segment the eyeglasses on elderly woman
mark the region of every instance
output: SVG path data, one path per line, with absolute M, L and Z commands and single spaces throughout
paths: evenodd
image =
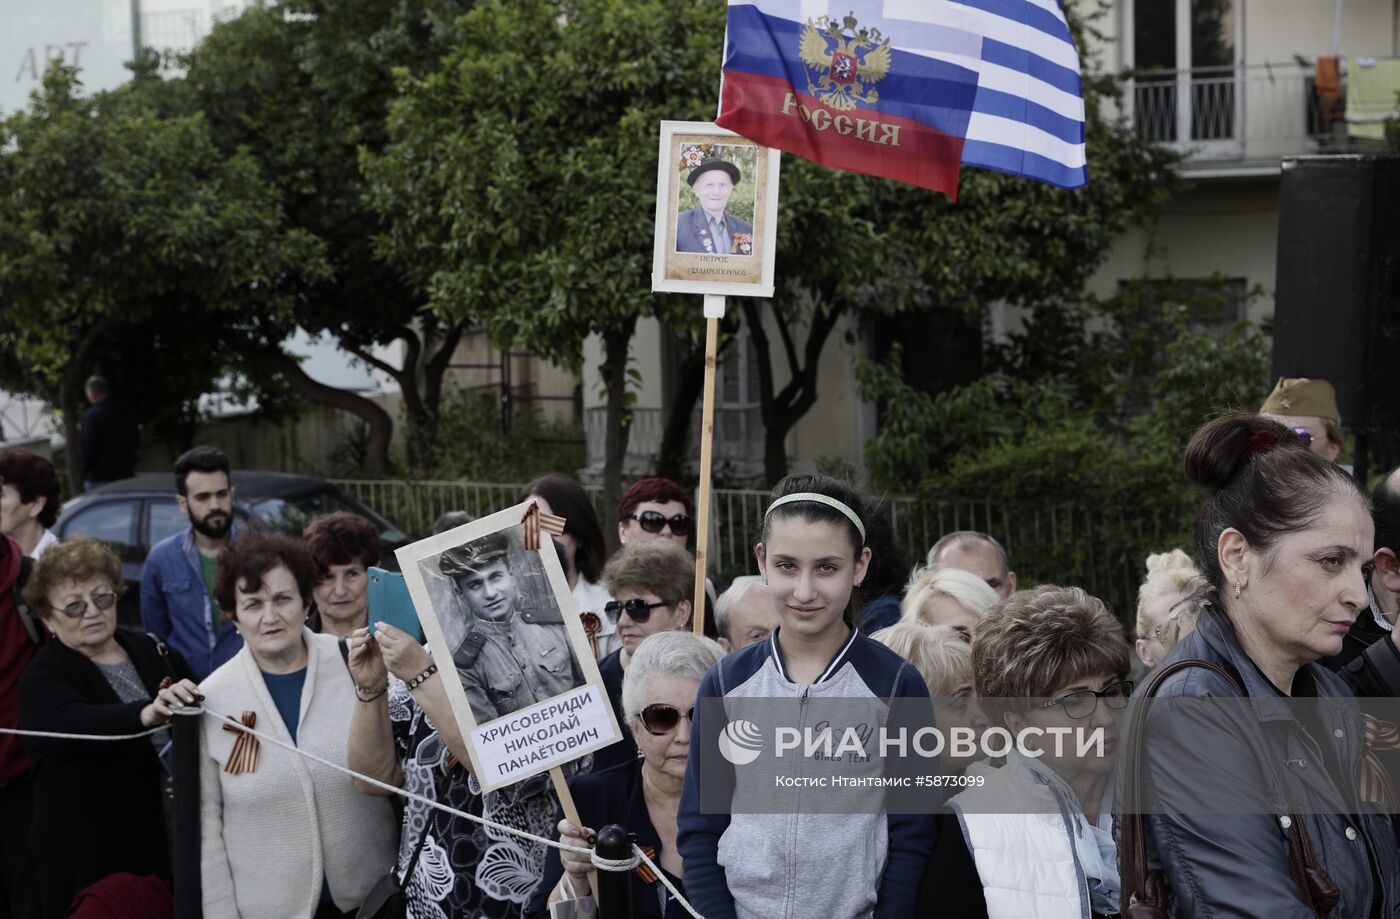
M 111 608 L 117 601 L 117 594 L 108 588 L 102 588 L 95 590 L 87 599 L 76 599 L 60 607 L 51 607 L 57 612 L 61 613 L 70 619 L 76 620 L 81 619 L 86 612 L 89 601 L 98 611 L 105 611 Z
M 683 713 L 674 706 L 662 703 L 654 703 L 643 708 L 640 714 L 640 720 L 647 731 L 653 735 L 663 735 L 675 730 Z M 683 714 L 685 718 L 693 723 L 694 705 Z
M 640 597 L 624 601 L 611 600 L 604 604 L 604 611 L 615 623 L 624 610 L 635 624 L 644 624 L 650 619 L 652 609 L 669 605 L 665 600 L 651 603 Z
M 1111 710 L 1122 710 L 1126 708 L 1135 683 L 1129 679 L 1105 685 L 1100 691 L 1086 690 L 1078 690 L 1041 703 L 1038 708 L 1047 709 L 1059 704 L 1069 718 L 1084 719 L 1094 715 L 1100 697 Z

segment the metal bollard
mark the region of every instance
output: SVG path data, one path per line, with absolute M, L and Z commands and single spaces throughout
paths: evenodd
M 175 836 L 172 856 L 173 868 L 175 919 L 200 919 L 202 912 L 200 799 L 200 782 L 199 759 L 201 716 L 199 709 L 178 709 L 171 723 L 173 750 L 173 773 L 175 793 Z
M 598 889 L 597 893 L 598 919 L 633 919 L 631 892 L 631 871 L 608 871 L 600 870 L 596 872 Z M 596 833 L 595 849 L 599 858 L 616 861 L 629 859 L 632 853 L 633 843 L 631 835 L 621 826 L 609 824 Z

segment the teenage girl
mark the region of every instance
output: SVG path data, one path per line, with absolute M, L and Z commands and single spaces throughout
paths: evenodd
M 935 819 L 929 815 L 884 813 L 816 813 L 825 803 L 819 794 L 800 799 L 802 805 L 780 813 L 716 813 L 711 799 L 702 806 L 701 787 L 712 780 L 733 785 L 734 768 L 703 747 L 718 746 L 720 729 L 715 703 L 705 706 L 705 699 L 792 700 L 794 715 L 811 700 L 862 699 L 885 711 L 904 699 L 928 699 L 927 686 L 912 665 L 856 630 L 855 592 L 872 561 L 862 518 L 865 502 L 850 486 L 827 476 L 787 476 L 775 489 L 754 554 L 782 623 L 769 639 L 730 655 L 710 670 L 699 688 L 693 733 L 702 742 L 692 743 L 679 812 L 677 846 L 684 860 L 687 890 L 696 909 L 708 919 L 796 917 L 906 917 L 912 913 L 915 892 L 935 840 Z M 784 763 L 800 763 L 799 758 L 790 752 Z

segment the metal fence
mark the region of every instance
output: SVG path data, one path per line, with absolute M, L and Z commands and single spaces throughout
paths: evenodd
M 1147 553 L 1188 545 L 1190 516 L 1157 511 L 1117 510 L 1063 503 L 1007 505 L 988 501 L 930 501 L 909 497 L 893 497 L 885 500 L 896 542 L 912 563 L 920 564 L 938 537 L 957 530 L 979 530 L 995 536 L 1008 549 L 1022 586 L 1048 582 L 1074 584 L 1103 599 L 1121 618 L 1130 618 Z M 439 481 L 335 480 L 335 484 L 389 517 L 414 536 L 430 535 L 433 522 L 446 511 L 463 511 L 480 517 L 515 503 L 522 485 Z M 721 582 L 740 574 L 757 572 L 753 552 L 769 497 L 768 491 L 716 489 L 712 494 L 710 553 L 712 574 Z M 585 486 L 602 518 L 602 486 Z

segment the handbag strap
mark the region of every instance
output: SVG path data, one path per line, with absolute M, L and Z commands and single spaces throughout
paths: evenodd
M 1153 697 L 1166 678 L 1179 671 L 1195 667 L 1207 670 L 1222 678 L 1241 697 L 1248 697 L 1237 678 L 1218 664 L 1205 660 L 1188 658 L 1160 666 L 1143 685 L 1140 704 L 1135 707 L 1129 729 L 1130 742 L 1124 766 L 1124 787 L 1131 810 L 1125 814 L 1124 829 L 1120 843 L 1120 870 L 1126 902 L 1131 905 L 1140 904 L 1147 911 L 1166 908 L 1165 902 L 1159 902 L 1166 892 L 1161 880 L 1148 870 L 1145 837 L 1145 818 L 1142 805 L 1142 783 L 1138 780 L 1137 767 L 1143 752 L 1147 700 Z M 1291 789 L 1282 766 L 1275 757 L 1265 756 L 1272 766 L 1289 812 L 1289 869 L 1305 900 L 1319 917 L 1325 917 L 1339 900 L 1340 892 L 1317 861 L 1306 826 L 1299 818 Z
M 418 862 L 432 824 L 432 812 L 430 808 L 425 820 L 424 827 L 420 833 L 413 852 L 400 877 L 399 884 L 401 890 L 406 890 Z M 453 765 L 450 761 L 447 768 L 434 783 L 434 801 L 441 799 L 445 783 L 449 781 Z

